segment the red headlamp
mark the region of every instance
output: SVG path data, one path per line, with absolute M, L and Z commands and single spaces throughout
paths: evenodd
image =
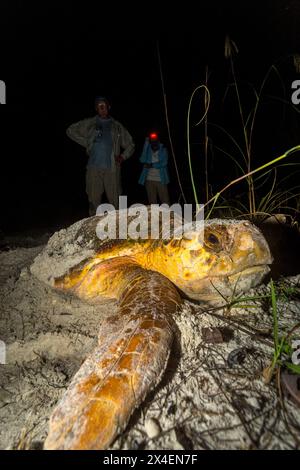
M 158 140 L 158 136 L 157 133 L 153 132 L 154 133 L 150 133 L 149 137 L 150 141 L 156 141 Z

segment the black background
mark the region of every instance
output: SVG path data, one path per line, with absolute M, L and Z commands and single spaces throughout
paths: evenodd
M 1 227 L 4 232 L 22 231 L 64 226 L 88 214 L 85 190 L 85 169 L 87 158 L 83 149 L 65 136 L 65 129 L 69 124 L 94 114 L 94 97 L 99 94 L 107 96 L 112 104 L 111 114 L 126 126 L 136 142 L 136 152 L 123 166 L 123 186 L 130 202 L 146 202 L 144 189 L 137 182 L 142 167 L 138 160 L 146 133 L 156 128 L 169 149 L 157 50 L 159 45 L 172 136 L 178 165 L 187 201 L 193 201 L 187 158 L 186 122 L 189 99 L 195 87 L 204 82 L 206 65 L 208 66 L 211 101 L 209 119 L 224 126 L 238 138 L 242 137 L 237 105 L 232 91 L 224 98 L 226 87 L 232 80 L 229 61 L 224 58 L 224 39 L 228 33 L 240 49 L 234 60 L 236 73 L 243 92 L 243 103 L 249 108 L 253 97 L 247 82 L 258 88 L 270 66 L 275 63 L 281 75 L 281 81 L 275 75 L 268 83 L 267 92 L 290 101 L 292 80 L 300 79 L 293 66 L 292 55 L 299 51 L 300 2 L 290 0 L 219 2 L 211 0 L 187 2 L 126 2 L 44 2 L 2 1 L 0 9 L 1 46 L 0 79 L 6 82 L 7 104 L 0 106 L 1 206 Z M 269 98 L 262 106 L 258 114 L 254 138 L 254 167 L 279 155 L 300 142 L 299 114 L 287 112 L 285 106 Z M 203 159 L 203 128 L 192 128 L 191 137 L 193 164 L 200 202 L 204 196 Z M 213 192 L 225 185 L 234 174 L 230 174 L 228 161 L 215 155 L 210 157 L 209 168 Z M 180 200 L 180 192 L 171 156 L 170 163 L 172 203 Z M 191 118 L 194 123 L 203 112 L 203 94 L 195 96 Z M 214 133 L 214 142 L 221 146 L 226 143 L 222 134 Z

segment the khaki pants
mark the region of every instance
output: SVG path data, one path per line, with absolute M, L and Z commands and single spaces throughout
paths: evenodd
M 89 204 L 89 215 L 95 215 L 97 208 L 101 203 L 102 198 L 104 191 L 106 195 L 109 203 L 113 205 L 118 210 L 119 201 L 119 197 L 121 193 L 120 176 L 120 168 L 116 168 L 114 172 L 109 169 L 99 169 L 92 167 L 88 167 L 86 174 L 86 191 L 88 196 Z
M 146 180 L 145 185 L 149 204 L 157 204 L 159 199 L 161 204 L 164 203 L 169 205 L 170 202 L 168 188 L 166 184 L 162 184 L 161 182 L 157 181 Z

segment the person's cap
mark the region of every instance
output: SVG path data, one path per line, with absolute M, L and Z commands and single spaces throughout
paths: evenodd
M 95 97 L 95 106 L 97 106 L 99 102 L 105 102 L 109 108 L 110 104 L 107 98 L 103 96 L 99 96 L 101 95 Z

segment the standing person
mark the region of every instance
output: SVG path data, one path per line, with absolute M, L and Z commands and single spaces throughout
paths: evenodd
M 145 185 L 149 204 L 157 204 L 159 199 L 161 203 L 170 204 L 168 188 L 169 178 L 167 165 L 168 163 L 168 153 L 166 148 L 160 141 L 157 133 L 153 132 L 146 138 L 142 154 L 139 161 L 144 164 L 142 172 L 139 179 L 139 184 Z
M 66 132 L 71 139 L 85 148 L 89 157 L 87 165 L 86 178 L 86 190 L 89 202 L 89 215 L 95 215 L 97 208 L 101 203 L 102 198 L 104 191 L 107 197 L 108 202 L 118 209 L 119 205 L 119 197 L 121 193 L 121 163 L 133 154 L 135 146 L 132 137 L 124 126 L 109 115 L 110 105 L 107 99 L 102 96 L 97 96 L 95 100 L 95 109 L 98 114 L 93 117 L 84 119 L 69 126 Z

